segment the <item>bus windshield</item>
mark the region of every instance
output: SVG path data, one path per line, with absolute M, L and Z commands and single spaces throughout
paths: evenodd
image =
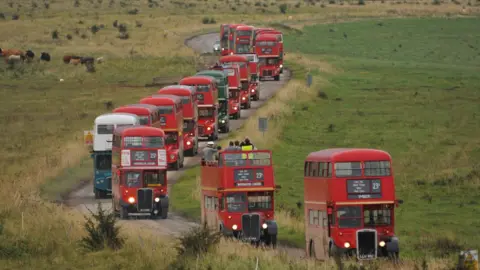
M 272 208 L 272 197 L 271 193 L 267 192 L 268 193 L 260 192 L 249 192 L 248 195 L 248 210 L 250 211 L 265 210 L 271 210 Z
M 161 171 L 155 170 L 153 171 L 144 171 L 143 174 L 143 179 L 145 186 L 160 186 L 165 184 L 165 171 Z
M 148 125 L 149 123 L 149 117 L 147 116 L 138 116 L 140 124 L 141 125 Z
M 160 114 L 172 114 L 173 112 L 173 106 L 157 106 L 158 112 Z
M 107 154 L 103 155 L 103 154 L 101 155 L 96 155 L 95 158 L 95 169 L 98 170 L 102 171 L 107 170 L 111 170 L 111 154 Z
M 139 172 L 125 172 L 123 179 L 124 181 L 124 185 L 125 185 L 129 188 L 140 188 L 141 186 L 141 173 Z
M 177 132 L 165 132 L 165 144 L 168 145 L 176 145 L 178 141 L 178 136 Z
M 200 119 L 203 118 L 212 118 L 214 115 L 214 108 L 199 108 L 198 110 L 198 114 Z
M 209 85 L 197 85 L 197 92 L 208 92 L 210 88 Z
M 249 53 L 250 51 L 250 45 L 248 44 L 236 44 L 236 53 L 242 54 L 243 53 Z
M 392 211 L 388 205 L 368 205 L 364 206 L 364 226 L 367 227 L 385 226 L 391 224 L 391 217 Z
M 111 134 L 113 134 L 114 126 L 113 124 L 99 124 L 101 125 L 97 125 L 97 133 L 100 134 L 106 135 Z
M 183 127 L 183 131 L 186 132 L 192 132 L 195 126 L 195 124 L 194 120 L 184 120 Z
M 246 197 L 244 193 L 231 193 L 226 196 L 227 210 L 229 212 L 245 212 L 246 210 Z
M 183 104 L 189 104 L 191 101 L 189 96 L 183 96 L 181 97 L 182 103 Z
M 227 109 L 227 104 L 228 104 L 226 100 L 220 100 L 219 103 L 219 111 L 226 111 Z
M 341 207 L 337 207 L 337 214 L 338 224 L 339 228 L 357 228 L 362 226 L 362 215 L 361 206 L 345 206 Z
M 240 30 L 242 31 L 237 31 L 237 36 L 250 36 L 252 35 L 252 31 L 250 30 Z

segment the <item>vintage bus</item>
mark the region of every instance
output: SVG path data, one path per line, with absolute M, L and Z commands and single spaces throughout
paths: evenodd
M 239 66 L 240 71 L 241 89 L 241 104 L 242 108 L 247 109 L 251 108 L 251 102 L 249 90 L 250 88 L 250 82 L 251 78 L 250 75 L 250 71 L 248 63 L 248 59 L 242 55 L 231 55 L 227 56 L 220 57 L 220 62 L 224 67 L 228 67 L 234 64 Z
M 145 104 L 149 104 L 157 106 L 158 113 L 159 113 L 161 129 L 165 132 L 165 142 L 168 155 L 167 156 L 169 167 L 175 170 L 182 168 L 184 164 L 184 160 L 183 125 L 183 107 L 182 100 L 180 97 L 172 95 L 152 95 L 152 96 L 141 99 L 139 103 Z
M 341 255 L 345 254 L 356 255 L 359 260 L 373 259 L 379 256 L 387 256 L 398 257 L 399 251 L 399 241 L 395 234 L 395 226 L 394 209 L 404 201 L 396 199 L 391 157 L 387 152 L 374 149 L 334 148 L 310 153 L 307 157 L 304 164 L 305 236 L 307 255 L 322 260 L 329 256 Z
M 215 66 L 210 69 L 216 70 L 220 70 L 224 71 L 227 76 L 228 84 L 228 103 L 229 117 L 232 117 L 234 119 L 239 119 L 241 115 L 241 94 L 240 87 L 241 89 L 240 74 L 240 69 L 238 65 L 233 64 L 228 67 L 220 66 Z
M 156 106 L 148 104 L 130 104 L 123 106 L 119 107 L 113 110 L 113 113 L 129 113 L 137 115 L 139 119 L 141 125 L 156 127 L 160 127 L 160 121 Z
M 268 34 L 272 34 L 277 36 L 278 40 L 279 54 L 279 58 L 278 60 L 280 68 L 280 74 L 283 73 L 283 59 L 285 52 L 284 54 L 283 39 L 283 33 L 280 31 L 273 29 L 263 29 L 256 32 L 256 35 Z M 255 48 L 254 51 L 256 51 Z
M 236 54 L 246 54 L 253 53 L 253 46 L 254 26 L 242 25 L 235 28 L 233 39 L 234 37 L 234 48 L 233 53 Z
M 218 121 L 219 131 L 223 133 L 228 133 L 230 130 L 230 124 L 228 108 L 228 77 L 223 70 L 203 70 L 194 75 L 205 76 L 210 76 L 215 78 L 217 82 L 218 96 L 219 103 L 218 114 Z
M 260 75 L 259 79 L 262 80 L 267 77 L 273 77 L 277 81 L 280 79 L 281 59 L 283 57 L 283 53 L 281 53 L 281 46 L 279 37 L 275 34 L 261 34 L 256 37 L 255 43 L 255 51 L 259 58 L 259 63 Z
M 219 231 L 225 235 L 232 236 L 255 243 L 263 242 L 268 245 L 276 246 L 278 226 L 275 221 L 274 194 L 280 187 L 275 184 L 271 150 L 254 150 L 252 151 L 220 151 L 218 162 L 202 162 L 201 171 L 201 190 L 202 194 L 201 205 L 201 220 L 214 230 Z
M 165 220 L 168 215 L 169 202 L 167 184 L 167 161 L 164 137 L 166 136 L 161 129 L 157 128 L 137 125 L 139 126 L 122 127 L 115 129 L 113 137 L 112 158 L 112 176 L 113 180 L 112 189 L 112 207 L 115 213 L 122 219 L 127 219 L 131 216 L 150 216 L 153 218 L 160 217 Z
M 243 24 L 231 24 L 229 25 L 228 34 L 228 41 L 226 50 L 222 51 L 222 56 L 232 54 L 234 53 L 234 48 L 235 44 L 234 35 L 235 31 L 238 26 L 246 26 Z
M 257 55 L 255 54 L 245 54 L 241 56 L 243 56 L 247 57 L 250 74 L 250 84 L 249 88 L 250 98 L 255 101 L 258 101 L 260 98 L 259 76 L 259 60 Z
M 111 168 L 112 140 L 113 132 L 117 127 L 139 125 L 140 121 L 137 115 L 126 113 L 109 113 L 98 116 L 94 121 L 94 133 L 93 150 L 91 154 L 93 161 L 93 191 L 96 199 L 106 198 L 111 192 L 111 174 L 112 176 Z
M 179 83 L 181 85 L 186 85 L 195 86 L 197 90 L 197 94 L 199 122 L 199 137 L 207 137 L 211 140 L 218 140 L 218 93 L 216 79 L 210 76 L 190 76 L 182 79 Z
M 229 24 L 221 24 L 220 29 L 220 51 L 221 55 L 227 55 L 228 53 L 226 51 L 228 47 L 228 40 Z
M 196 97 L 196 88 L 192 86 L 180 85 L 170 85 L 162 88 L 157 92 L 158 94 L 173 95 L 179 96 L 182 100 L 183 106 L 182 113 L 183 111 L 183 131 L 184 153 L 187 156 L 195 156 L 198 152 L 198 111 Z

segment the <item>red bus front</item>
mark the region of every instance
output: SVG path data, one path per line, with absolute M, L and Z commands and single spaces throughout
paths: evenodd
M 196 96 L 196 88 L 192 86 L 180 85 L 172 85 L 164 87 L 157 92 L 158 94 L 173 95 L 179 96 L 182 100 L 183 106 L 182 110 L 183 114 L 183 132 L 184 154 L 187 156 L 195 156 L 198 151 L 198 112 Z
M 272 35 L 276 35 L 278 41 L 279 51 L 279 59 L 280 73 L 284 72 L 283 71 L 283 58 L 284 54 L 283 39 L 283 33 L 280 31 L 273 29 L 262 29 L 255 34 L 258 35 L 267 34 Z
M 249 88 L 250 90 L 250 73 L 247 58 L 243 56 L 237 55 L 230 55 L 228 56 L 224 56 L 220 58 L 220 61 L 224 67 L 232 67 L 237 66 L 239 67 L 241 84 L 240 93 L 241 107 L 247 109 L 251 107 Z
M 250 74 L 250 83 L 249 88 L 250 98 L 255 101 L 259 100 L 260 96 L 259 81 L 258 82 L 259 74 L 259 67 L 258 58 L 256 54 L 247 54 L 243 56 L 245 56 L 249 62 L 248 63 L 249 70 Z
M 241 99 L 240 90 L 241 84 L 239 67 L 236 65 L 232 65 L 231 67 L 215 66 L 211 67 L 212 70 L 221 70 L 226 72 L 228 80 L 228 96 L 229 116 L 235 119 L 240 119 L 241 103 Z
M 256 242 L 262 241 L 275 246 L 277 233 L 278 228 L 274 218 L 274 198 L 275 190 L 280 187 L 275 186 L 271 156 L 271 152 L 266 150 L 257 150 L 246 152 L 235 152 L 225 151 L 221 153 L 221 161 L 219 166 L 208 166 L 205 163 L 202 167 L 202 188 L 206 189 L 206 186 L 218 186 L 216 194 L 219 200 L 219 206 L 218 215 L 222 228 L 222 232 L 227 235 L 232 235 L 240 238 L 244 240 Z
M 250 26 L 239 26 L 235 29 L 234 36 L 234 54 L 246 54 L 253 53 L 253 43 L 254 27 Z
M 167 175 L 166 171 L 167 163 L 166 151 L 164 143 L 164 134 L 162 130 L 157 128 L 141 126 L 134 126 L 130 127 L 123 127 L 117 128 L 114 132 L 112 147 L 112 193 L 113 209 L 122 219 L 126 219 L 130 216 L 147 216 L 167 218 L 168 212 L 169 202 L 167 186 Z
M 321 250 L 320 244 L 312 239 L 330 239 L 330 243 L 327 249 L 332 254 L 345 254 L 356 255 L 360 259 L 373 259 L 379 256 L 398 256 L 399 249 L 398 240 L 394 232 L 394 209 L 401 201 L 396 200 L 393 173 L 390 155 L 386 152 L 374 149 L 329 149 L 311 153 L 305 162 L 305 178 L 304 182 L 305 194 L 305 211 L 307 251 L 313 256 L 319 257 L 319 254 L 311 254 L 313 250 Z M 322 226 L 316 225 L 316 218 L 325 219 Z
M 262 34 L 257 36 L 255 48 L 256 54 L 258 55 L 260 68 L 259 66 L 260 75 L 259 79 L 261 80 L 267 77 L 272 77 L 278 81 L 280 76 L 280 48 L 281 46 L 277 36 L 272 34 Z
M 222 54 L 222 56 L 226 55 L 233 54 L 234 50 L 235 43 L 234 36 L 235 31 L 238 26 L 242 26 L 244 24 L 231 24 L 229 25 L 228 34 L 228 41 L 226 50 L 222 50 L 221 56 Z
M 165 95 L 154 95 L 140 100 L 140 103 L 156 105 L 159 116 L 161 129 L 164 131 L 168 139 L 166 142 L 166 148 L 168 153 L 167 158 L 169 167 L 177 170 L 183 166 L 184 159 L 183 142 L 183 122 L 182 101 L 180 97 L 172 95 Z
M 218 140 L 218 128 L 217 124 L 218 113 L 218 109 L 216 106 L 208 105 L 198 105 L 199 123 L 199 137 L 208 137 L 209 140 Z

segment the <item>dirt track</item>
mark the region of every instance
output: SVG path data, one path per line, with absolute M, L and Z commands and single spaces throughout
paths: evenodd
M 167 220 L 152 220 L 144 219 L 121 221 L 125 227 L 137 227 L 143 229 L 148 229 L 164 235 L 176 236 L 198 224 L 188 221 L 174 213 L 170 212 Z M 260 83 L 261 91 L 261 96 L 259 101 L 252 101 L 252 108 L 250 109 L 241 111 L 241 118 L 238 120 L 231 120 L 230 127 L 231 131 L 238 129 L 244 123 L 245 119 L 249 117 L 284 85 L 290 79 L 290 73 L 286 70 L 282 75 L 280 81 L 269 81 Z M 111 199 L 96 200 L 94 197 L 92 182 L 76 191 L 72 192 L 66 202 L 68 206 L 73 207 L 83 213 L 88 213 L 87 208 L 93 211 L 96 209 L 96 205 L 100 200 L 104 209 L 111 209 Z M 200 53 L 212 52 L 214 42 L 218 39 L 218 33 L 201 35 L 187 40 L 185 44 Z M 185 167 L 177 172 L 169 171 L 168 174 L 169 185 L 174 184 L 183 174 L 185 170 L 199 163 L 199 156 L 195 157 L 185 157 Z M 286 248 L 281 248 L 286 250 L 289 254 L 296 257 L 303 256 L 303 250 Z M 200 142 L 200 148 L 204 147 L 207 142 Z M 220 138 L 225 138 L 228 134 L 221 134 Z

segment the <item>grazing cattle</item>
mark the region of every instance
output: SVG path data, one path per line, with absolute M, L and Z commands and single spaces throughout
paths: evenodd
M 96 60 L 98 64 L 99 62 L 99 64 L 104 62 L 104 57 L 98 57 Z
M 70 55 L 66 55 L 63 57 L 63 61 L 65 64 L 69 64 L 71 59 L 79 59 L 82 57 L 78 56 Z
M 50 54 L 45 52 L 41 52 L 40 60 L 48 62 L 50 62 L 51 58 Z
M 81 64 L 90 63 L 88 62 L 92 63 L 94 62 L 94 58 L 92 57 L 81 57 Z
M 71 58 L 70 61 L 71 64 L 76 65 L 80 64 L 81 63 L 81 59 L 79 58 Z
M 24 52 L 20 50 L 14 49 L 4 49 L 0 48 L 0 56 L 3 56 L 5 58 L 5 62 L 9 63 L 8 62 L 8 57 L 12 55 L 23 56 L 22 60 L 24 57 Z
M 27 50 L 25 53 L 26 59 L 28 60 L 32 60 L 35 56 L 34 52 L 30 50 Z
M 6 62 L 11 65 L 16 64 L 14 63 L 18 63 L 25 60 L 25 56 L 23 55 L 9 55 L 7 59 L 6 57 Z

